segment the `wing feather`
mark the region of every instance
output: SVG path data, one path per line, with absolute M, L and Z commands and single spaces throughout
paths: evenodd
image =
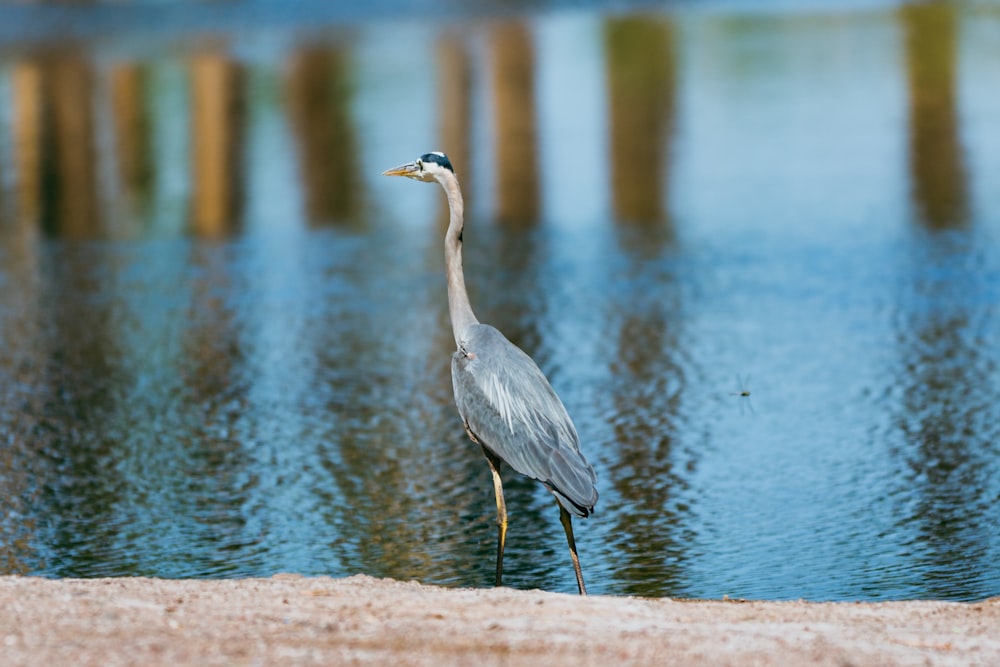
M 580 451 L 577 431 L 565 408 L 543 373 L 531 358 L 505 338 L 499 331 L 489 325 L 477 324 L 468 328 L 452 361 L 453 384 L 459 413 L 481 443 L 518 472 L 544 483 L 566 509 L 580 516 L 588 516 L 597 500 L 596 475 Z

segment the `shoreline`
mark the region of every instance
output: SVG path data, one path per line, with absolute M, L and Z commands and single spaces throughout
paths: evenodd
M 173 580 L 142 578 L 60 579 L 14 576 L 0 577 L 0 662 L 4 665 L 299 665 L 345 664 L 444 665 L 749 665 L 1000 665 L 1000 597 L 973 603 L 926 601 L 876 602 L 779 602 L 732 600 L 688 600 L 576 595 L 507 589 L 453 589 L 358 575 L 342 579 L 280 575 L 265 579 Z

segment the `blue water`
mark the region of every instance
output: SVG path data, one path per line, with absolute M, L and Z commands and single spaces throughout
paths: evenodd
M 1000 74 L 1000 15 L 986 7 L 753 8 L 610 15 L 597 8 L 521 13 L 512 22 L 385 20 L 327 26 L 301 47 L 297 25 L 222 32 L 187 26 L 179 37 L 95 39 L 48 62 L 13 44 L 0 67 L 0 572 L 56 576 L 248 577 L 285 572 L 340 576 L 360 573 L 455 586 L 492 585 L 496 535 L 491 480 L 482 454 L 467 440 L 452 401 L 449 362 L 453 347 L 442 271 L 443 198 L 437 187 L 378 176 L 381 171 L 437 147 L 450 152 L 467 193 L 466 269 L 473 307 L 538 360 L 566 404 L 599 477 L 597 513 L 575 525 L 584 574 L 592 594 L 821 600 L 976 599 L 1000 595 L 1000 181 L 1000 101 L 981 81 Z M 505 585 L 573 592 L 575 583 L 555 503 L 544 488 L 506 472 L 509 519 Z M 62 96 L 29 81 L 59 81 L 59 62 L 85 74 L 90 131 L 75 135 L 56 115 L 31 115 L 30 99 L 60 108 Z M 235 101 L 208 136 L 197 134 L 197 61 L 225 64 Z M 221 219 L 199 218 L 205 145 L 223 129 L 234 131 Z M 141 73 L 132 101 L 145 110 L 136 135 L 111 90 L 128 70 Z M 464 62 L 466 115 L 451 113 L 448 62 Z M 145 177 L 124 170 L 129 136 L 138 136 Z M 93 179 L 65 165 L 83 136 Z M 531 75 L 528 85 L 497 79 L 500 63 Z

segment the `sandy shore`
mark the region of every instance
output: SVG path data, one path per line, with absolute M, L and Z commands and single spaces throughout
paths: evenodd
M 281 575 L 268 579 L 206 581 L 129 578 L 86 580 L 54 580 L 0 576 L 0 665 L 330 665 L 334 664 L 449 665 L 885 665 L 1000 665 L 1000 598 L 970 604 L 937 602 L 835 603 L 657 600 L 593 596 L 585 599 L 568 595 L 505 589 L 455 590 L 360 576 L 338 579 Z

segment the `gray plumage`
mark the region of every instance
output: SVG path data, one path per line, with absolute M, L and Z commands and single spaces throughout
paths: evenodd
M 560 519 L 565 531 L 580 594 L 586 594 L 572 529 L 571 515 L 588 517 L 597 501 L 596 474 L 581 452 L 576 429 L 563 404 L 535 362 L 493 327 L 479 323 L 472 310 L 465 285 L 462 264 L 463 201 L 459 184 L 450 161 L 442 152 L 424 154 L 415 161 L 383 172 L 387 176 L 403 176 L 425 182 L 438 182 L 444 189 L 449 203 L 450 223 L 444 238 L 450 319 L 457 349 L 452 358 L 453 387 L 457 406 L 470 438 L 481 446 L 491 470 L 497 505 L 498 545 L 496 575 L 496 585 L 501 585 L 503 556 L 507 525 L 507 515 L 499 469 L 500 463 L 505 462 L 516 471 L 540 482 L 555 496 L 560 508 Z
M 563 404 L 542 372 L 531 358 L 490 325 L 477 324 L 467 328 L 463 334 L 459 349 L 452 357 L 452 372 L 454 391 L 459 412 L 471 432 L 482 444 L 517 472 L 543 483 L 553 494 L 561 505 L 577 516 L 588 517 L 597 501 L 596 473 L 580 452 L 577 431 Z

